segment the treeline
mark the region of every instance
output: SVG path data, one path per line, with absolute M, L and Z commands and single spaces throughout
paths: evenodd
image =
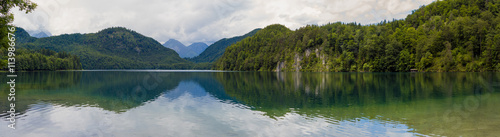
M 377 24 L 363 26 L 356 23 L 332 23 L 321 26 L 311 25 L 292 31 L 281 25 L 271 25 L 260 31 L 252 37 L 247 38 L 227 48 L 221 59 L 217 61 L 214 69 L 252 71 L 258 70 L 265 71 L 332 71 L 403 72 L 413 69 L 420 71 L 500 71 L 500 19 L 498 15 L 500 10 L 500 0 L 444 0 L 433 2 L 414 11 L 403 20 L 383 21 Z
M 18 49 L 16 52 L 16 69 L 20 71 L 24 71 L 47 70 L 78 70 L 82 69 L 82 65 L 81 65 L 79 57 L 70 54 L 65 52 L 58 53 L 54 51 L 45 49 L 38 50 Z

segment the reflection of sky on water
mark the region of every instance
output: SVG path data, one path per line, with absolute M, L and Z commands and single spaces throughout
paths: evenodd
M 179 83 L 179 85 L 173 90 L 171 90 L 165 93 L 164 96 L 165 98 L 174 99 L 178 98 L 183 95 L 187 93 L 191 95 L 195 98 L 200 97 L 207 96 L 208 94 L 200 85 L 193 81 L 183 81 Z
M 70 107 L 43 103 L 33 104 L 23 117 L 18 120 L 17 130 L 11 130 L 7 128 L 0 128 L 1 135 L 14 136 L 35 136 L 39 137 L 68 136 L 115 136 L 119 137 L 126 136 L 248 136 L 414 136 L 407 125 L 363 118 L 333 122 L 329 118 L 307 117 L 292 112 L 273 119 L 261 112 L 248 109 L 240 104 L 226 103 L 209 95 L 200 85 L 192 81 L 183 81 L 174 89 L 166 92 L 155 100 L 144 105 L 119 114 L 96 107 L 85 106 L 81 107 Z M 7 121 L 1 121 L 2 125 L 7 125 Z

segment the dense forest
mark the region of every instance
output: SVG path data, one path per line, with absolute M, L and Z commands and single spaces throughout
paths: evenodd
M 500 70 L 500 7 L 500 0 L 444 0 L 437 1 L 413 11 L 406 19 L 386 21 L 370 25 L 362 25 L 355 23 L 331 23 L 321 26 L 309 25 L 293 31 L 281 25 L 271 25 L 258 32 L 253 36 L 245 39 L 227 48 L 223 56 L 216 62 L 215 69 L 224 70 L 259 71 L 331 71 L 392 72 L 405 72 L 410 70 L 443 72 L 448 71 L 496 71 Z
M 23 71 L 46 70 L 52 70 L 50 71 L 59 70 L 81 70 L 82 68 L 79 57 L 70 54 L 65 52 L 60 52 L 58 53 L 54 51 L 45 49 L 41 49 L 36 51 L 32 50 L 24 49 L 18 49 L 16 52 L 16 69 Z
M 65 34 L 57 36 L 37 39 L 18 44 L 20 48 L 33 49 L 33 50 L 48 49 L 53 51 L 70 53 L 79 57 L 83 69 L 188 69 L 192 68 L 195 64 L 181 58 L 175 51 L 164 47 L 154 39 L 142 35 L 134 31 L 120 27 L 114 27 L 99 31 L 98 33 L 82 34 Z

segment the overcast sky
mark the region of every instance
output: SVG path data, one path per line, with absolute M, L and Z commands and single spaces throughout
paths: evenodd
M 196 42 L 205 42 L 209 44 L 223 38 L 242 35 L 256 28 L 262 28 L 271 24 L 282 24 L 293 30 L 309 24 L 321 25 L 330 22 L 358 22 L 362 24 L 376 23 L 385 19 L 389 20 L 405 18 L 411 11 L 428 4 L 434 0 L 31 0 L 39 5 L 33 13 L 25 14 L 14 9 L 15 18 L 14 25 L 30 30 L 46 30 L 55 35 L 75 33 L 93 33 L 103 29 L 115 26 L 125 27 L 136 31 L 146 36 L 151 37 L 162 43 L 170 39 L 176 39 L 187 45 Z

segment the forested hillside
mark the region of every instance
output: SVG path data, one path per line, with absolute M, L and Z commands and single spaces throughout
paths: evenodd
M 45 49 L 37 50 L 33 50 L 18 48 L 15 53 L 15 65 L 17 71 L 24 71 L 47 70 L 77 70 L 82 69 L 81 65 L 80 60 L 77 56 L 64 52 L 58 53 L 54 51 Z M 20 28 L 16 28 L 16 30 L 14 34 L 16 38 L 16 44 L 18 45 L 35 41 L 36 39 L 35 37 L 31 37 L 24 29 Z M 6 70 L 7 64 L 7 60 L 8 56 L 3 56 L 1 62 L 3 67 L 0 69 Z M 0 54 L 4 55 L 8 54 L 6 49 L 4 50 L 0 50 Z
M 15 42 L 17 43 L 15 44 L 20 44 L 25 43 L 34 42 L 37 38 L 30 36 L 28 32 L 27 32 L 22 28 L 16 27 L 15 36 L 17 38 Z
M 152 38 L 146 37 L 129 29 L 118 27 L 101 30 L 97 33 L 85 34 L 66 34 L 58 36 L 36 39 L 36 41 L 19 44 L 19 47 L 36 50 L 43 49 L 49 49 L 58 52 L 66 52 L 79 56 L 83 69 L 185 69 L 190 68 L 193 64 L 181 58 L 176 52 L 163 46 Z
M 271 25 L 258 32 L 253 36 L 245 39 L 227 48 L 225 53 L 216 63 L 215 69 L 225 70 L 260 71 L 332 71 L 397 72 L 405 72 L 414 69 L 421 71 L 500 71 L 500 19 L 499 15 L 500 7 L 500 0 L 443 0 L 433 2 L 414 11 L 405 19 L 381 22 L 377 24 L 363 26 L 356 23 L 332 23 L 321 26 L 309 25 L 292 31 L 281 25 Z
M 26 49 L 18 49 L 16 52 L 16 69 L 19 70 L 24 71 L 47 70 L 81 70 L 82 68 L 79 57 L 70 54 L 63 51 L 59 53 L 51 50 L 43 49 L 35 51 Z
M 207 47 L 208 49 L 208 45 L 202 42 L 195 42 L 197 43 L 193 43 L 187 47 L 190 49 L 190 50 L 196 53 L 196 57 L 197 56 L 203 52 Z
M 218 59 L 224 54 L 226 48 L 231 45 L 244 39 L 245 38 L 252 36 L 258 31 L 262 29 L 256 29 L 242 36 L 239 36 L 231 38 L 225 38 L 220 40 L 216 42 L 211 45 L 206 49 L 198 56 L 195 57 L 189 60 L 191 61 L 199 63 L 206 62 L 214 62 Z

